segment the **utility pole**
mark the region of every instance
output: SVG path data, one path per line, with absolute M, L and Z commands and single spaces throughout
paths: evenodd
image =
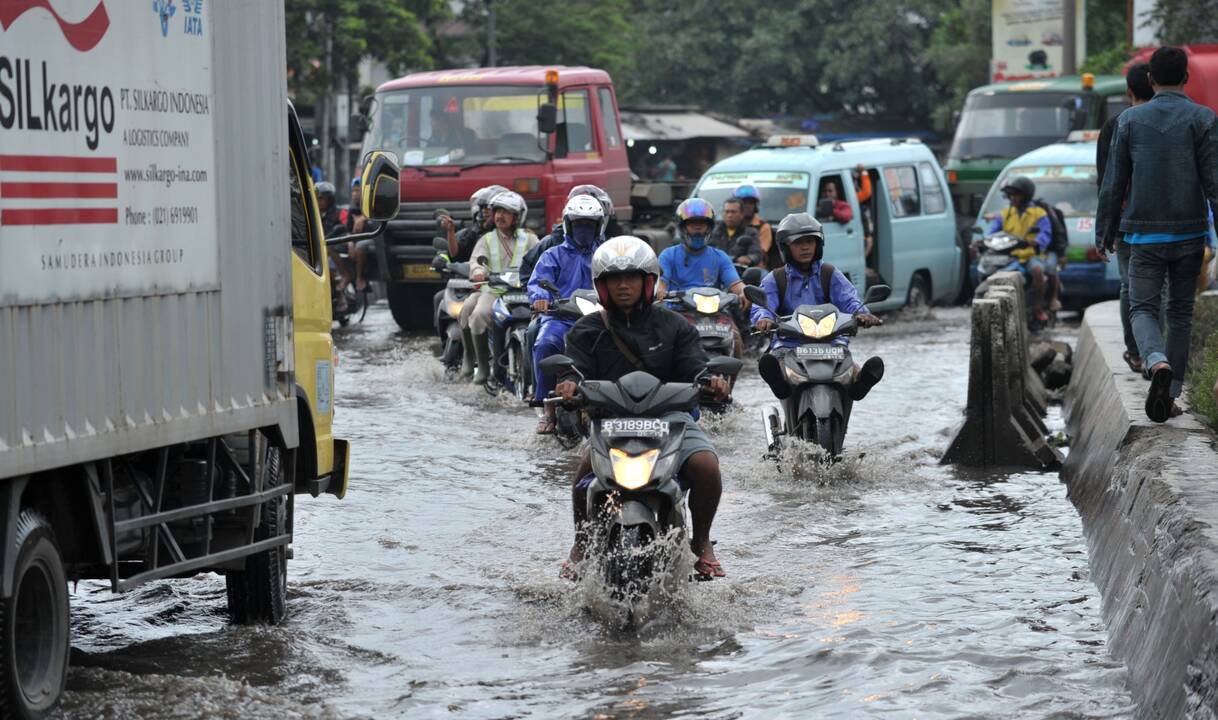
M 1062 52 L 1061 75 L 1066 76 L 1076 75 L 1076 45 L 1076 0 L 1062 0 L 1062 17 L 1063 39 Z
M 323 176 L 328 179 L 332 178 L 333 164 L 331 154 L 330 132 L 331 128 L 331 109 L 334 99 L 334 85 L 332 61 L 332 25 L 326 22 L 325 50 L 324 71 L 331 78 L 325 96 L 320 98 L 321 112 L 320 161 Z
M 488 15 L 487 24 L 488 67 L 497 67 L 496 30 L 496 17 L 493 0 L 485 0 Z

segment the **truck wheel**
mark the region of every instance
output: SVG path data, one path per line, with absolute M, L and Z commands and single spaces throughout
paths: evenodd
M 226 574 L 228 609 L 233 621 L 240 624 L 279 624 L 286 615 L 287 558 L 285 546 L 278 546 L 246 557 L 244 571 L 229 570 Z M 254 535 L 255 542 L 284 534 L 288 525 L 287 496 L 281 496 L 264 504 L 261 509 L 261 521 Z M 268 443 L 260 443 L 264 445 L 263 485 L 268 488 L 284 484 L 284 474 L 280 450 Z
M 433 320 L 427 312 L 431 305 L 431 298 L 433 293 L 427 291 L 428 286 L 422 286 L 422 291 L 406 283 L 388 283 L 387 288 L 387 299 L 392 316 L 402 330 L 421 330 L 430 328 Z
M 14 550 L 16 557 L 12 597 L 0 602 L 0 635 L 3 653 L 0 659 L 3 681 L 0 685 L 0 717 L 41 718 L 57 703 L 65 685 L 69 655 L 70 625 L 67 582 L 60 552 L 50 525 L 39 513 L 25 509 L 18 518 Z

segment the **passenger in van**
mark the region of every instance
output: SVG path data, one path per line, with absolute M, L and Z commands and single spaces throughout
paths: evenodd
M 840 224 L 848 224 L 853 218 L 853 213 L 849 203 L 842 199 L 843 194 L 838 184 L 840 180 L 832 177 L 828 177 L 821 180 L 819 198 L 822 203 L 818 203 L 818 218 L 823 219 L 829 219 Z M 831 212 L 827 215 L 822 217 L 820 212 L 821 204 L 826 200 L 831 202 Z
M 771 270 L 782 266 L 782 258 L 780 250 L 774 243 L 772 229 L 770 224 L 762 220 L 759 214 L 759 208 L 761 200 L 760 192 L 753 184 L 745 183 L 737 186 L 732 195 L 741 201 L 741 206 L 745 222 L 757 231 L 759 244 L 762 255 L 762 264 L 766 269 Z
M 864 241 L 864 254 L 869 267 L 875 264 L 872 259 L 874 246 L 874 225 L 871 206 L 871 199 L 873 195 L 872 181 L 868 170 L 860 162 L 853 172 L 856 194 L 860 207 L 860 219 L 863 227 Z
M 758 233 L 755 228 L 745 222 L 740 198 L 731 197 L 724 201 L 722 208 L 722 219 L 716 222 L 707 239 L 709 245 L 724 251 L 737 264 L 749 267 L 761 264 L 762 254 Z

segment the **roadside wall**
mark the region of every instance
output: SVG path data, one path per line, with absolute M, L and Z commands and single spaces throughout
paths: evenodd
M 1073 376 L 1064 404 L 1071 448 L 1061 474 L 1080 514 L 1089 546 L 1092 578 L 1100 591 L 1113 654 L 1125 662 L 1144 713 L 1151 717 L 1218 717 L 1218 455 L 1213 434 L 1187 413 L 1160 426 L 1147 420 L 1143 407 L 1148 384 L 1128 369 L 1122 358 L 1123 342 L 1116 301 L 1089 307 L 1080 331 Z

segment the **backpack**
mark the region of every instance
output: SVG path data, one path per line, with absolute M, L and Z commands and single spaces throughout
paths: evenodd
M 1044 210 L 1049 220 L 1051 227 L 1051 239 L 1047 251 L 1056 253 L 1059 257 L 1063 257 L 1069 245 L 1068 235 L 1062 211 L 1055 206 L 1039 198 L 1033 200 L 1032 204 Z
M 821 276 L 821 289 L 823 296 L 821 300 L 821 304 L 830 302 L 829 295 L 831 283 L 835 268 L 832 264 L 822 261 Z M 772 271 L 775 281 L 779 296 L 779 303 L 784 302 L 788 284 L 786 264 Z M 772 309 L 777 314 L 781 307 Z M 790 308 L 790 312 L 794 312 L 795 308 Z

